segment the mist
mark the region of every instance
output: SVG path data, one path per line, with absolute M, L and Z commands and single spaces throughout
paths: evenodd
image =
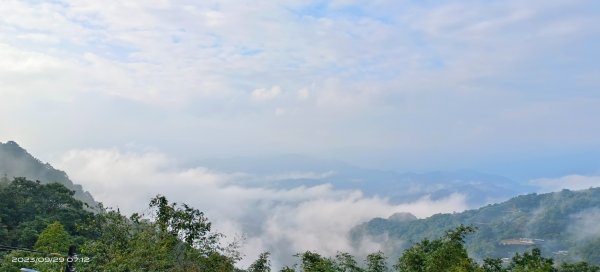
M 312 249 L 327 255 L 333 255 L 340 250 L 361 256 L 370 251 L 382 250 L 384 245 L 371 241 L 366 241 L 358 248 L 353 247 L 348 235 L 351 228 L 375 217 L 387 217 L 398 212 L 409 212 L 421 218 L 437 213 L 457 212 L 467 208 L 465 195 L 453 194 L 433 200 L 427 194 L 415 201 L 404 203 L 393 203 L 383 196 L 366 197 L 359 190 L 337 190 L 327 183 L 327 176 L 316 175 L 323 179 L 323 184 L 314 186 L 302 186 L 286 189 L 244 186 L 243 180 L 261 178 L 243 173 L 230 173 L 216 172 L 203 167 L 179 168 L 176 160 L 158 152 L 129 152 L 116 149 L 88 149 L 70 151 L 53 164 L 68 172 L 70 176 L 92 193 L 97 200 L 126 214 L 146 212 L 149 199 L 158 194 L 164 195 L 174 202 L 185 203 L 204 211 L 214 225 L 215 230 L 223 233 L 230 239 L 244 237 L 241 250 L 245 257 L 240 264 L 246 266 L 263 251 L 272 252 L 274 266 L 292 262 L 292 254 Z M 305 176 L 298 173 L 288 173 L 292 176 Z M 313 172 L 305 175 L 315 176 Z M 264 176 L 268 180 L 273 176 Z

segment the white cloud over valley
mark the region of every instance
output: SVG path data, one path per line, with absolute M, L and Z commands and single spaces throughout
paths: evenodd
M 392 204 L 384 197 L 366 197 L 358 190 L 336 190 L 326 184 L 309 187 L 304 186 L 288 189 L 249 187 L 234 184 L 234 181 L 252 178 L 243 173 L 222 173 L 203 168 L 179 168 L 176 161 L 159 152 L 131 152 L 114 149 L 71 150 L 54 163 L 58 167 L 67 171 L 72 179 L 81 184 L 99 201 L 109 207 L 118 208 L 127 214 L 145 211 L 150 198 L 158 194 L 166 195 L 171 201 L 188 204 L 205 212 L 214 223 L 216 230 L 223 232 L 231 238 L 241 235 L 247 237 L 242 250 L 247 256 L 246 262 L 256 257 L 261 251 L 268 250 L 272 252 L 276 260 L 289 260 L 293 254 L 305 250 L 316 250 L 332 256 L 339 250 L 364 254 L 366 250 L 375 249 L 380 245 L 371 244 L 371 248 L 363 248 L 358 252 L 351 245 L 348 234 L 351 228 L 375 217 L 387 217 L 396 212 L 410 212 L 419 217 L 426 217 L 436 213 L 461 211 L 467 208 L 464 195 L 453 194 L 441 199 L 433 200 L 426 196 L 412 203 Z M 316 176 L 313 172 L 305 175 L 291 172 L 290 176 Z M 326 182 L 326 174 L 319 176 Z
M 14 140 L 41 159 L 65 171 L 97 199 L 127 213 L 144 211 L 150 198 L 160 193 L 177 203 L 187 203 L 206 212 L 217 228 L 232 237 L 240 233 L 247 236 L 245 251 L 251 260 L 262 250 L 271 250 L 280 261 L 298 251 L 312 248 L 328 254 L 352 249 L 346 235 L 350 228 L 366 220 L 408 210 L 419 217 L 467 209 L 465 195 L 454 193 L 402 203 L 356 190 L 339 190 L 326 182 L 337 174 L 334 170 L 321 168 L 261 173 L 229 171 L 195 162 L 237 158 L 264 158 L 292 154 L 376 170 L 384 177 L 391 173 L 465 169 L 496 173 L 524 183 L 536 177 L 558 177 L 531 181 L 542 190 L 581 189 L 600 185 L 599 177 L 581 174 L 600 170 L 600 106 L 600 72 L 597 61 L 600 44 L 600 2 L 577 0 L 507 1 L 287 0 L 274 1 L 114 0 L 69 0 L 37 1 L 3 0 L 0 6 L 0 142 Z M 433 186 L 417 182 L 408 190 L 432 192 L 436 189 L 453 189 L 451 183 Z M 316 186 L 273 186 L 282 179 L 291 184 L 309 178 Z M 374 249 L 380 245 L 369 242 L 365 249 Z

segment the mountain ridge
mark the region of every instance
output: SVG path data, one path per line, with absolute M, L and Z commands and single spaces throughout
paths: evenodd
M 460 193 L 465 195 L 469 207 L 478 207 L 486 204 L 508 199 L 513 196 L 535 190 L 529 184 L 517 182 L 501 175 L 486 173 L 472 170 L 439 171 L 417 172 L 402 172 L 391 170 L 373 169 L 360 167 L 341 161 L 311 158 L 303 155 L 288 154 L 279 156 L 253 158 L 249 157 L 224 158 L 195 161 L 191 165 L 199 165 L 220 171 L 249 174 L 258 177 L 251 180 L 243 180 L 243 185 L 263 186 L 281 189 L 288 189 L 300 186 L 314 186 L 324 184 L 331 184 L 335 189 L 346 190 L 359 190 L 367 196 L 376 196 L 388 198 L 391 202 L 397 204 L 415 201 L 427 195 L 432 199 L 440 199 L 455 193 Z M 290 177 L 285 179 L 287 173 Z
M 45 163 L 31 155 L 29 152 L 14 141 L 8 141 L 5 143 L 0 142 L 0 175 L 6 179 L 11 179 L 15 177 L 24 177 L 31 180 L 37 180 L 44 184 L 55 182 L 59 183 L 71 190 L 75 191 L 75 198 L 82 201 L 87 204 L 90 208 L 94 209 L 98 204 L 90 193 L 84 190 L 82 186 L 73 182 L 64 171 L 55 168 L 48 163 Z
M 501 258 L 512 256 L 515 252 L 522 252 L 533 247 L 539 247 L 547 254 L 567 260 L 583 260 L 600 265 L 600 252 L 594 249 L 600 248 L 600 226 L 596 223 L 600 221 L 600 188 L 591 188 L 586 190 L 572 191 L 567 189 L 557 192 L 540 194 L 534 193 L 516 196 L 507 201 L 487 205 L 479 208 L 451 214 L 437 214 L 427 218 L 410 220 L 394 220 L 394 218 L 374 218 L 353 228 L 350 235 L 355 246 L 360 246 L 361 241 L 368 240 L 383 243 L 386 250 L 396 255 L 414 242 L 441 236 L 446 230 L 462 224 L 475 226 L 479 230 L 468 238 L 466 244 L 469 253 L 478 256 Z

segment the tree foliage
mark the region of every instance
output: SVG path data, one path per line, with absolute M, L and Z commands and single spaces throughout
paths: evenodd
M 65 230 L 63 225 L 60 222 L 56 221 L 55 222 L 47 226 L 40 234 L 35 244 L 34 249 L 39 251 L 46 252 L 63 252 L 68 249 L 71 244 L 71 238 L 68 232 Z
M 86 210 L 81 202 L 73 198 L 73 192 L 58 184 L 43 184 L 22 178 L 17 178 L 9 182 L 0 180 L 0 237 L 5 245 L 34 249 L 36 252 L 15 250 L 1 254 L 0 271 L 17 271 L 21 266 L 11 260 L 28 257 L 40 258 L 53 257 L 66 257 L 68 246 L 77 245 L 79 257 L 86 258 L 87 262 L 76 262 L 76 269 L 83 272 L 102 271 L 160 271 L 189 272 L 200 271 L 223 272 L 271 272 L 270 252 L 264 252 L 245 270 L 235 267 L 240 255 L 235 242 L 228 245 L 222 245 L 223 235 L 213 231 L 211 223 L 203 212 L 184 204 L 170 203 L 166 197 L 159 195 L 149 201 L 150 215 L 134 214 L 128 219 L 117 210 L 105 209 L 98 213 L 92 213 Z M 387 257 L 380 251 L 368 254 L 360 264 L 353 255 L 340 251 L 334 256 L 324 256 L 314 251 L 307 251 L 297 254 L 297 263 L 285 266 L 278 271 L 284 272 L 441 272 L 600 272 L 600 267 L 585 262 L 573 263 L 559 262 L 543 255 L 541 250 L 536 248 L 516 255 L 507 262 L 500 259 L 490 258 L 479 263 L 470 257 L 466 249 L 467 235 L 477 234 L 473 226 L 460 225 L 447 231 L 436 239 L 423 239 L 406 249 L 394 264 L 388 263 Z M 44 271 L 62 271 L 65 263 L 33 263 L 29 267 Z M 587 245 L 593 252 L 597 241 L 592 239 Z
M 256 261 L 252 263 L 248 269 L 248 272 L 271 272 L 271 264 L 269 258 L 270 253 L 268 252 L 264 252 L 262 253 L 261 253 Z
M 85 234 L 79 231 L 79 226 L 87 224 L 93 217 L 93 213 L 85 210 L 82 202 L 73 198 L 74 192 L 57 183 L 46 184 L 21 178 L 15 178 L 11 183 L 0 188 L 0 235 L 4 235 L 3 243 L 11 246 L 32 248 L 37 240 L 37 235 L 50 224 L 54 222 L 60 222 L 68 233 L 74 236 L 76 240 L 81 240 Z
M 475 231 L 475 228 L 461 225 L 455 229 L 447 231 L 444 237 L 432 241 L 425 239 L 407 250 L 400 258 L 395 267 L 398 271 L 407 272 L 425 272 L 448 271 L 477 271 L 477 265 L 468 255 L 464 245 L 464 239 L 466 235 Z

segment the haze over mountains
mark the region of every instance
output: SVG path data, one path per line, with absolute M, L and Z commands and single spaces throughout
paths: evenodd
M 283 155 L 259 158 L 240 157 L 231 159 L 215 159 L 198 161 L 199 165 L 222 172 L 246 174 L 250 177 L 240 179 L 240 183 L 249 186 L 265 186 L 276 188 L 288 189 L 300 186 L 314 186 L 324 184 L 330 184 L 337 190 L 359 190 L 366 196 L 376 196 L 388 198 L 395 203 L 412 202 L 428 194 L 433 199 L 439 199 L 455 193 L 464 194 L 469 205 L 474 207 L 507 199 L 518 194 L 535 191 L 536 187 L 526 183 L 518 182 L 502 176 L 469 170 L 424 172 L 420 173 L 401 173 L 387 170 L 378 170 L 358 167 L 340 161 L 316 159 L 299 155 Z
M 358 245 L 364 240 L 372 240 L 384 244 L 387 251 L 398 256 L 415 242 L 426 238 L 433 239 L 443 234 L 447 229 L 461 224 L 474 226 L 478 228 L 477 232 L 468 238 L 466 245 L 470 255 L 480 259 L 489 257 L 496 258 L 509 258 L 515 254 L 536 247 L 541 249 L 545 254 L 558 260 L 569 261 L 583 260 L 600 265 L 600 228 L 597 223 L 600 218 L 600 188 L 591 188 L 584 190 L 574 191 L 566 190 L 543 194 L 530 194 L 518 196 L 504 202 L 488 205 L 480 208 L 452 214 L 437 214 L 425 219 L 419 219 L 409 214 L 396 214 L 386 219 L 376 218 L 355 227 L 352 231 L 353 241 Z
M 378 197 L 385 198 L 396 204 L 416 201 L 426 195 L 433 200 L 441 199 L 453 194 L 464 195 L 468 205 L 474 207 L 507 199 L 515 195 L 536 190 L 534 186 L 513 181 L 505 177 L 468 170 L 456 171 L 445 171 L 418 173 L 408 173 L 360 168 L 347 163 L 331 160 L 321 160 L 298 155 L 283 155 L 264 158 L 241 158 L 204 160 L 195 162 L 204 168 L 220 173 L 229 173 L 234 177 L 228 182 L 246 187 L 259 187 L 286 190 L 301 187 L 313 187 L 323 185 L 331 186 L 335 190 L 358 190 L 367 197 Z M 91 195 L 78 184 L 74 184 L 64 171 L 58 170 L 48 163 L 41 162 L 12 140 L 5 143 L 0 143 L 0 172 L 8 177 L 23 177 L 44 182 L 58 182 L 76 191 L 76 197 L 88 204 L 95 203 Z
M 60 160 L 59 164 L 72 170 L 76 183 L 82 182 L 84 186 L 73 184 L 65 173 L 39 161 L 16 143 L 10 141 L 1 145 L 0 168 L 9 176 L 24 176 L 44 182 L 57 181 L 76 191 L 76 197 L 89 201 L 94 201 L 88 190 L 107 206 L 118 208 L 128 213 L 144 211 L 147 199 L 159 193 L 169 196 L 173 201 L 191 204 L 204 211 L 231 239 L 245 237 L 243 251 L 250 259 L 263 250 L 271 251 L 276 262 L 289 262 L 294 253 L 304 250 L 318 250 L 327 254 L 334 254 L 338 250 L 345 250 L 360 255 L 372 250 L 379 249 L 397 253 L 399 247 L 390 245 L 386 239 L 381 241 L 382 233 L 393 236 L 391 229 L 369 230 L 374 236 L 356 236 L 356 226 L 371 219 L 367 226 L 372 226 L 374 217 L 391 217 L 389 227 L 395 222 L 412 221 L 418 217 L 425 218 L 437 213 L 459 212 L 464 210 L 502 201 L 537 188 L 530 184 L 517 183 L 505 177 L 465 170 L 449 172 L 406 173 L 359 168 L 339 161 L 309 159 L 303 156 L 291 155 L 257 159 L 251 158 L 221 159 L 198 161 L 203 167 L 187 167 L 159 153 L 151 152 L 140 155 L 114 150 L 92 150 L 71 153 Z M 414 233 L 410 238 L 402 236 L 389 241 L 415 240 L 430 235 L 437 235 L 444 229 L 443 225 L 435 225 L 435 230 Z M 471 223 L 475 220 L 453 219 L 452 224 L 462 222 Z
M 540 1 L 505 0 L 501 1 L 293 0 L 264 1 L 120 0 L 88 1 L 66 0 L 4 1 L 0 5 L 0 143 L 0 176 L 24 176 L 44 182 L 57 181 L 76 191 L 76 196 L 90 204 L 97 200 L 126 214 L 147 213 L 147 201 L 158 194 L 205 211 L 216 227 L 231 239 L 244 239 L 243 253 L 252 261 L 263 251 L 272 251 L 274 260 L 282 262 L 299 251 L 311 249 L 330 256 L 340 250 L 360 254 L 388 246 L 372 237 L 364 237 L 363 247 L 357 248 L 348 233 L 356 226 L 378 217 L 399 220 L 423 219 L 439 213 L 456 213 L 507 200 L 519 194 L 588 189 L 600 186 L 600 72 L 598 68 L 600 41 L 600 1 L 562 0 Z

